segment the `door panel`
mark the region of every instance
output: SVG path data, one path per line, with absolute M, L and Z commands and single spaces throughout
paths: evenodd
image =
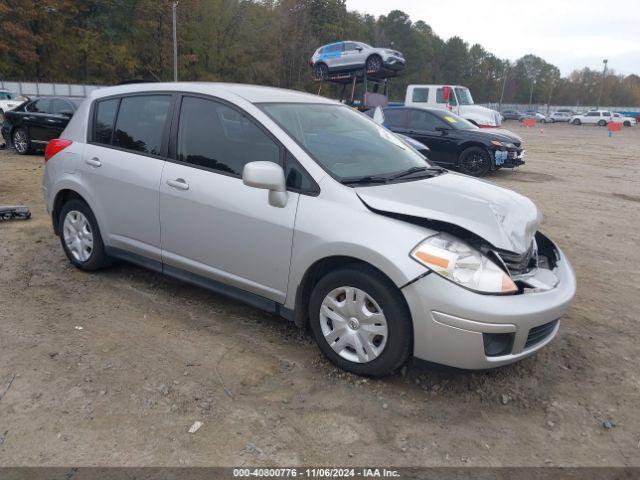
M 156 156 L 165 154 L 169 114 L 173 96 L 165 94 L 128 95 L 120 99 L 106 99 L 95 103 L 95 123 L 91 129 L 92 143 L 87 144 L 83 154 L 82 175 L 95 201 L 96 213 L 105 244 L 135 253 L 157 261 L 161 261 L 159 206 L 159 187 L 165 160 Z M 114 149 L 111 144 L 120 147 Z
M 430 150 L 429 154 L 429 158 L 435 162 L 449 164 L 453 164 L 457 162 L 456 153 L 457 137 L 454 129 L 449 129 L 446 134 L 440 131 L 435 130 L 436 127 L 447 127 L 439 119 L 425 110 L 413 109 L 409 111 L 407 134 L 428 146 Z
M 287 204 L 284 208 L 272 207 L 268 201 L 268 191 L 245 186 L 240 178 L 225 175 L 168 161 L 163 172 L 160 190 L 160 219 L 162 227 L 162 262 L 234 286 L 282 303 L 286 294 L 295 216 L 299 194 L 290 192 Z M 188 185 L 188 189 L 174 187 L 170 184 L 181 179 Z
M 172 138 L 175 143 L 174 161 L 166 163 L 160 187 L 160 218 L 162 237 L 162 259 L 164 264 L 183 269 L 282 303 L 286 295 L 294 224 L 299 194 L 288 192 L 288 201 L 283 209 L 269 205 L 267 190 L 245 186 L 241 178 L 244 165 L 252 161 L 268 161 L 282 165 L 282 149 L 271 137 L 244 113 L 227 104 L 205 97 L 183 96 L 177 130 Z
M 48 115 L 48 111 L 51 100 L 49 99 L 39 99 L 27 106 L 26 111 L 22 114 L 23 124 L 27 130 L 32 141 L 44 142 L 49 140 L 48 135 L 48 125 L 46 121 Z
M 160 261 L 159 188 L 164 160 L 96 145 L 88 144 L 85 149 L 81 168 L 84 179 L 96 202 L 99 211 L 95 212 L 102 229 L 102 235 L 106 245 L 119 248 Z

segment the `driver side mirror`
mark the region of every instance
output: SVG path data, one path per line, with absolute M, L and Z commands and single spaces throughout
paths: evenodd
M 269 191 L 269 204 L 275 207 L 282 208 L 286 206 L 288 197 L 284 172 L 283 168 L 279 165 L 273 162 L 265 161 L 255 161 L 245 164 L 243 171 L 242 178 L 245 185 L 256 188 L 265 189 Z
M 434 127 L 436 128 L 434 129 L 444 135 L 447 135 L 450 128 L 448 127 L 443 126 Z
M 357 48 L 356 46 L 356 50 L 359 52 L 362 52 L 363 51 L 363 47 L 358 46 Z

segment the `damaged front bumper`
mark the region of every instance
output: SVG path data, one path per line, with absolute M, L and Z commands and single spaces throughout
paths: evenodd
M 463 288 L 433 273 L 426 275 L 401 289 L 412 313 L 414 333 L 414 356 L 423 360 L 465 369 L 485 369 L 512 363 L 532 354 L 550 342 L 558 331 L 560 317 L 567 311 L 576 291 L 575 275 L 566 257 L 556 247 L 558 259 L 552 271 L 557 279 L 556 286 L 547 290 L 531 290 L 515 295 L 484 295 Z
M 525 164 L 524 157 L 526 152 L 523 148 L 515 147 L 500 149 L 496 149 L 492 151 L 495 168 L 514 168 L 519 166 Z

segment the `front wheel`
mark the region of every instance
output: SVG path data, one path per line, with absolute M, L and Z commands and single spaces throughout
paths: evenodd
M 105 251 L 98 224 L 89 206 L 83 201 L 79 199 L 72 199 L 62 206 L 59 218 L 59 225 L 60 239 L 64 251 L 71 263 L 81 270 L 91 271 L 99 269 L 109 264 Z
M 580 119 L 574 119 L 572 123 L 574 125 L 581 125 L 581 123 Z
M 322 80 L 327 78 L 328 76 L 328 67 L 325 63 L 320 63 L 315 66 L 314 70 L 316 78 Z
M 366 65 L 365 65 L 367 72 L 371 72 L 376 73 L 380 72 L 382 70 L 383 66 L 382 58 L 377 55 L 373 55 L 366 60 Z
M 12 135 L 12 143 L 17 153 L 21 155 L 26 155 L 30 153 L 32 149 L 31 142 L 28 134 L 26 130 L 22 128 L 17 128 Z
M 627 121 L 626 121 L 622 124 L 626 127 L 631 127 L 631 122 Z
M 402 366 L 410 356 L 412 349 L 412 334 L 411 317 L 402 295 L 395 285 L 373 268 L 362 266 L 355 266 L 341 269 L 327 274 L 317 283 L 312 292 L 309 307 L 310 326 L 318 346 L 327 358 L 340 368 L 356 374 L 370 376 L 382 376 L 388 374 Z
M 477 177 L 481 177 L 487 174 L 491 167 L 491 161 L 490 154 L 485 149 L 476 146 L 465 149 L 461 154 L 459 158 L 459 167 L 461 172 L 467 175 Z

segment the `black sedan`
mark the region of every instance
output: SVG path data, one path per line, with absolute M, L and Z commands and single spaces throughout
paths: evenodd
M 388 107 L 383 109 L 385 126 L 394 132 L 408 136 L 424 144 L 429 147 L 428 157 L 431 162 L 443 166 L 457 169 L 466 174 L 479 177 L 499 168 L 513 168 L 523 164 L 524 151 L 521 146 L 521 139 L 516 135 L 506 130 L 489 128 L 481 129 L 461 117 L 446 110 L 408 107 Z M 371 110 L 367 114 L 372 117 L 375 111 Z
M 60 97 L 42 97 L 25 102 L 13 110 L 6 112 L 4 122 L 2 126 L 2 134 L 8 147 L 13 146 L 19 154 L 24 155 L 45 147 L 49 140 L 59 137 L 83 99 Z

